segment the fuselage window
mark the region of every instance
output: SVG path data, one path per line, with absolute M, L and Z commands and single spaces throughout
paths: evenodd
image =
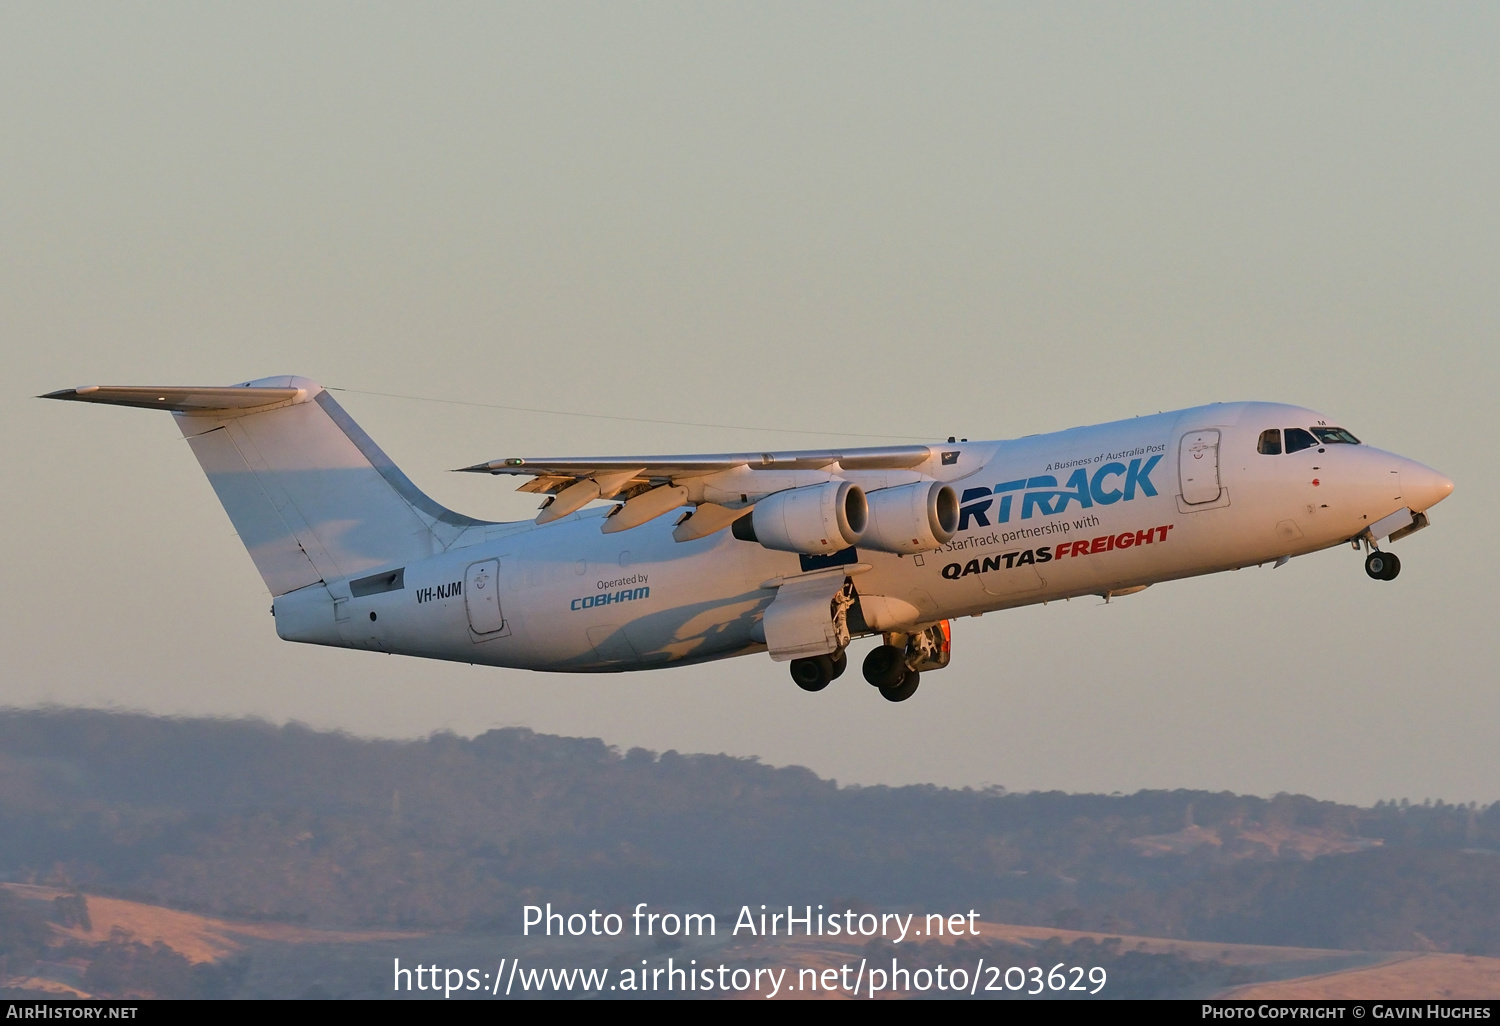
M 1258 453 L 1268 455 L 1277 455 L 1282 453 L 1281 433 L 1279 429 L 1267 429 L 1260 434 L 1258 445 Z
M 1312 431 L 1323 444 L 1361 444 L 1359 439 L 1343 428 L 1335 427 L 1313 427 Z
M 1285 449 L 1288 454 L 1317 446 L 1319 441 L 1307 430 L 1293 427 L 1285 430 Z

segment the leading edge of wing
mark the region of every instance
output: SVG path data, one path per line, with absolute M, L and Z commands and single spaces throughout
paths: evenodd
M 600 472 L 644 468 L 643 477 L 672 477 L 711 473 L 743 466 L 769 470 L 820 469 L 837 463 L 845 470 L 893 470 L 913 468 L 931 459 L 937 447 L 925 445 L 904 445 L 833 450 L 798 450 L 774 452 L 636 456 L 541 458 L 502 458 L 457 469 L 456 472 L 542 476 L 578 477 Z

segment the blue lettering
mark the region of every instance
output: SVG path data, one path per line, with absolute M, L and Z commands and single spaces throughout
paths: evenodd
M 1162 459 L 1162 455 L 1157 455 L 1150 458 L 1142 468 L 1140 458 L 1132 460 L 1128 470 L 1124 490 L 1124 499 L 1128 501 L 1135 497 L 1135 489 L 1138 482 L 1142 491 L 1146 496 L 1154 497 L 1158 494 L 1149 477 L 1153 469 Z
M 1013 495 L 1005 494 L 1001 499 L 997 521 L 1000 525 L 1009 522 L 1011 515 Z M 1017 491 L 1025 487 L 1025 479 L 1021 479 L 998 484 L 993 491 L 998 495 L 1003 493 Z
M 612 593 L 597 594 L 573 599 L 570 603 L 570 609 L 574 611 L 607 605 L 617 602 L 633 601 L 639 599 L 648 598 L 650 594 L 649 585 L 633 589 L 625 589 Z
M 1024 495 L 1021 519 L 1029 519 L 1033 514 L 1033 509 L 1039 508 L 1043 515 L 1050 515 L 1057 511 L 1052 506 L 1052 501 L 1057 493 L 1053 491 L 1028 491 Z M 1057 484 L 1056 478 L 1050 475 L 1043 475 L 1030 478 L 1027 482 L 1027 489 L 1046 487 L 1056 488 Z
M 1135 458 L 1127 465 L 1117 461 L 1103 464 L 1092 472 L 1083 467 L 1075 469 L 1060 489 L 1054 475 L 1041 475 L 999 483 L 992 490 L 981 487 L 966 488 L 962 493 L 958 531 L 991 526 L 992 511 L 997 524 L 1010 523 L 1014 509 L 1014 493 L 1024 490 L 1020 505 L 1020 520 L 1065 513 L 1075 500 L 1082 509 L 1135 499 L 1138 490 L 1147 497 L 1156 497 L 1158 492 L 1150 476 L 1164 457 L 1156 454 L 1148 459 Z M 1110 478 L 1124 476 L 1123 486 L 1111 488 Z M 996 509 L 995 497 L 1000 500 Z
M 1085 469 L 1079 468 L 1070 477 L 1067 483 L 1067 487 L 1072 490 L 1058 493 L 1058 503 L 1052 511 L 1054 513 L 1064 512 L 1072 501 L 1079 501 L 1081 507 L 1085 509 L 1091 508 L 1093 504 L 1089 494 L 1088 476 Z
M 1113 475 L 1122 475 L 1126 473 L 1127 469 L 1124 464 L 1117 462 L 1110 462 L 1099 468 L 1095 473 L 1091 482 L 1090 491 L 1094 500 L 1102 505 L 1112 504 L 1121 500 L 1122 492 L 1118 489 L 1106 491 L 1103 487 L 1103 482 L 1105 477 Z
M 960 509 L 960 520 L 958 528 L 960 532 L 968 529 L 971 517 L 978 526 L 991 526 L 986 512 L 993 503 L 993 498 L 984 498 L 984 501 L 968 505 L 961 505 L 991 495 L 990 489 L 982 487 L 968 488 L 963 492 Z

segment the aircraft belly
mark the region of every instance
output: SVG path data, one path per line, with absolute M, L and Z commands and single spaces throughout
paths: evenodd
M 593 672 L 639 669 L 734 654 L 757 646 L 752 633 L 756 620 L 775 594 L 758 586 L 767 578 L 798 571 L 798 557 L 738 541 L 725 531 L 695 541 L 678 543 L 671 537 L 671 515 L 630 530 L 603 536 L 597 519 L 589 518 L 531 533 L 529 548 L 513 557 L 511 571 L 519 589 L 519 620 L 526 665 L 536 669 Z

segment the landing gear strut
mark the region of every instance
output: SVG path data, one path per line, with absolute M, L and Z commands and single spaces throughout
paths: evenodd
M 1372 550 L 1367 557 L 1365 563 L 1365 569 L 1368 576 L 1376 580 L 1390 581 L 1396 578 L 1400 571 L 1400 560 L 1393 554 L 1377 550 Z

